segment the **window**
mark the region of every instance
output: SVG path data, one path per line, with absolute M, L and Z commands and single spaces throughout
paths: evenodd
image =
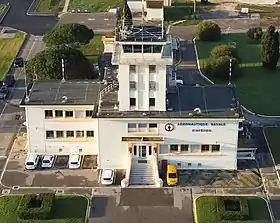
M 76 131 L 76 136 L 77 138 L 84 137 L 84 131 L 78 130 L 80 131 Z
M 93 110 L 86 110 L 86 117 L 92 117 L 93 115 Z
M 152 50 L 153 46 L 151 45 L 143 45 L 143 53 L 152 53 Z
M 156 71 L 156 65 L 149 65 L 149 73 L 155 73 Z
M 136 106 L 136 98 L 130 98 L 130 106 Z
M 149 126 L 145 123 L 139 123 L 138 125 L 138 129 L 140 132 L 144 132 L 147 131 L 147 126 Z
M 86 134 L 87 137 L 94 137 L 94 131 L 87 131 Z
M 190 146 L 187 145 L 181 145 L 181 152 L 187 152 L 188 151 L 188 147 Z
M 189 168 L 192 164 L 190 163 L 188 163 Z
M 74 113 L 73 111 L 65 111 L 65 116 L 66 118 L 73 117 Z
M 136 132 L 137 130 L 137 124 L 135 123 L 128 123 L 128 132 Z
M 190 145 L 191 149 L 190 147 L 191 151 L 192 152 L 201 152 L 201 146 L 199 145 Z
M 136 73 L 136 65 L 129 65 L 129 73 Z
M 212 145 L 212 152 L 220 152 L 220 145 Z
M 162 49 L 162 45 L 154 45 L 153 48 L 153 53 L 161 53 Z
M 202 165 L 202 163 L 198 163 L 198 167 L 201 167 Z
M 149 123 L 149 131 L 154 132 L 158 130 L 158 126 L 157 123 Z
M 133 52 L 132 49 L 132 45 L 123 45 L 124 54 L 125 53 L 132 53 Z
M 63 111 L 61 110 L 55 110 L 55 117 L 60 117 L 58 118 L 63 117 Z
M 149 98 L 149 106 L 155 106 L 155 98 Z
M 130 85 L 130 90 L 136 90 L 136 81 L 130 81 L 129 84 L 130 84 L 129 87 Z
M 178 149 L 178 145 L 170 145 L 170 152 L 178 152 L 179 150 Z
M 53 118 L 53 111 L 51 110 L 45 110 L 45 118 Z
M 201 152 L 209 152 L 210 150 L 210 146 L 208 145 L 201 145 Z
M 150 81 L 149 84 L 149 89 L 152 90 L 156 90 L 156 82 L 154 81 Z
M 66 131 L 66 137 L 69 138 L 74 137 L 74 131 Z
M 46 137 L 47 139 L 51 139 L 54 138 L 54 131 L 46 131 Z
M 134 53 L 142 53 L 142 45 L 134 45 L 133 48 Z
M 64 131 L 56 131 L 56 138 L 64 138 Z

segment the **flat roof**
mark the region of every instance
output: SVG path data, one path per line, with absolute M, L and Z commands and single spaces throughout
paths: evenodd
M 166 31 L 164 26 L 163 28 L 160 26 L 150 26 L 147 25 L 143 26 L 133 26 L 126 31 L 121 34 L 121 32 L 117 33 L 116 38 L 117 41 L 136 42 L 165 42 L 166 40 Z
M 73 80 L 64 82 L 59 80 L 52 80 L 48 81 L 35 81 L 32 86 L 30 90 L 29 97 L 29 101 L 27 102 L 23 99 L 20 105 L 82 105 L 94 105 L 98 103 L 99 97 L 99 92 L 106 86 L 95 81 L 87 80 L 89 81 L 82 80 L 84 81 L 75 81 Z
M 217 118 L 239 118 L 243 117 L 236 95 L 236 90 L 234 86 L 224 85 L 217 85 L 195 86 L 186 85 L 179 87 L 172 93 L 167 93 L 167 111 L 119 111 L 114 109 L 115 105 L 118 105 L 118 90 L 107 93 L 102 99 L 101 106 L 97 115 L 99 117 L 126 117 L 137 118 L 141 117 L 162 118 L 179 118 L 183 117 L 210 118 L 208 117 Z

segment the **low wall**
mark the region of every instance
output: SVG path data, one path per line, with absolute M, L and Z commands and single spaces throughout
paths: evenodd
M 11 7 L 10 3 L 6 4 L 6 6 L 3 12 L 0 16 L 0 24 L 1 24 L 9 11 Z
M 43 16 L 45 17 L 56 16 L 59 14 L 57 13 L 52 13 L 36 12 L 36 9 L 39 3 L 39 0 L 33 0 L 33 1 L 29 7 L 26 14 L 29 16 Z

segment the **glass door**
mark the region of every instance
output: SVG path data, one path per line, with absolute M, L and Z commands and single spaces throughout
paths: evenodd
M 147 146 L 145 145 L 140 145 L 139 148 L 139 157 L 146 158 L 147 156 Z

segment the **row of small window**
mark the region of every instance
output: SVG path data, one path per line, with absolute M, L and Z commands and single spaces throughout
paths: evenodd
M 124 54 L 125 53 L 143 53 L 141 52 L 146 53 L 161 53 L 162 49 L 162 45 L 123 45 Z
M 136 65 L 129 65 L 129 73 L 136 73 L 136 67 L 137 69 Z M 156 65 L 149 65 L 149 73 L 156 73 Z
M 79 138 L 90 137 L 94 137 L 94 131 L 91 130 L 87 131 L 80 130 L 78 131 L 69 130 L 65 131 L 61 130 L 53 131 L 55 130 L 47 130 L 46 133 L 46 137 L 47 139 L 62 138 Z
M 93 116 L 93 112 L 92 110 L 80 111 L 73 111 L 55 110 L 45 110 L 45 118 L 74 118 L 74 117 L 78 118 L 82 118 L 86 117 L 87 118 L 91 118 Z
M 183 145 L 170 145 L 170 152 L 192 152 L 196 153 L 213 152 L 220 152 L 220 145 L 217 144 L 213 145 L 185 145 L 181 144 Z
M 151 90 L 155 91 L 156 89 L 156 82 L 154 81 L 149 81 L 149 90 Z M 136 90 L 137 82 L 135 81 L 130 81 L 129 84 L 130 90 Z
M 156 103 L 156 102 L 155 98 L 149 98 L 149 105 L 150 107 L 154 107 Z M 131 106 L 136 106 L 136 98 L 130 98 L 130 103 L 129 101 L 130 105 Z
M 156 123 L 128 123 L 128 132 L 156 132 L 158 129 L 158 124 Z

